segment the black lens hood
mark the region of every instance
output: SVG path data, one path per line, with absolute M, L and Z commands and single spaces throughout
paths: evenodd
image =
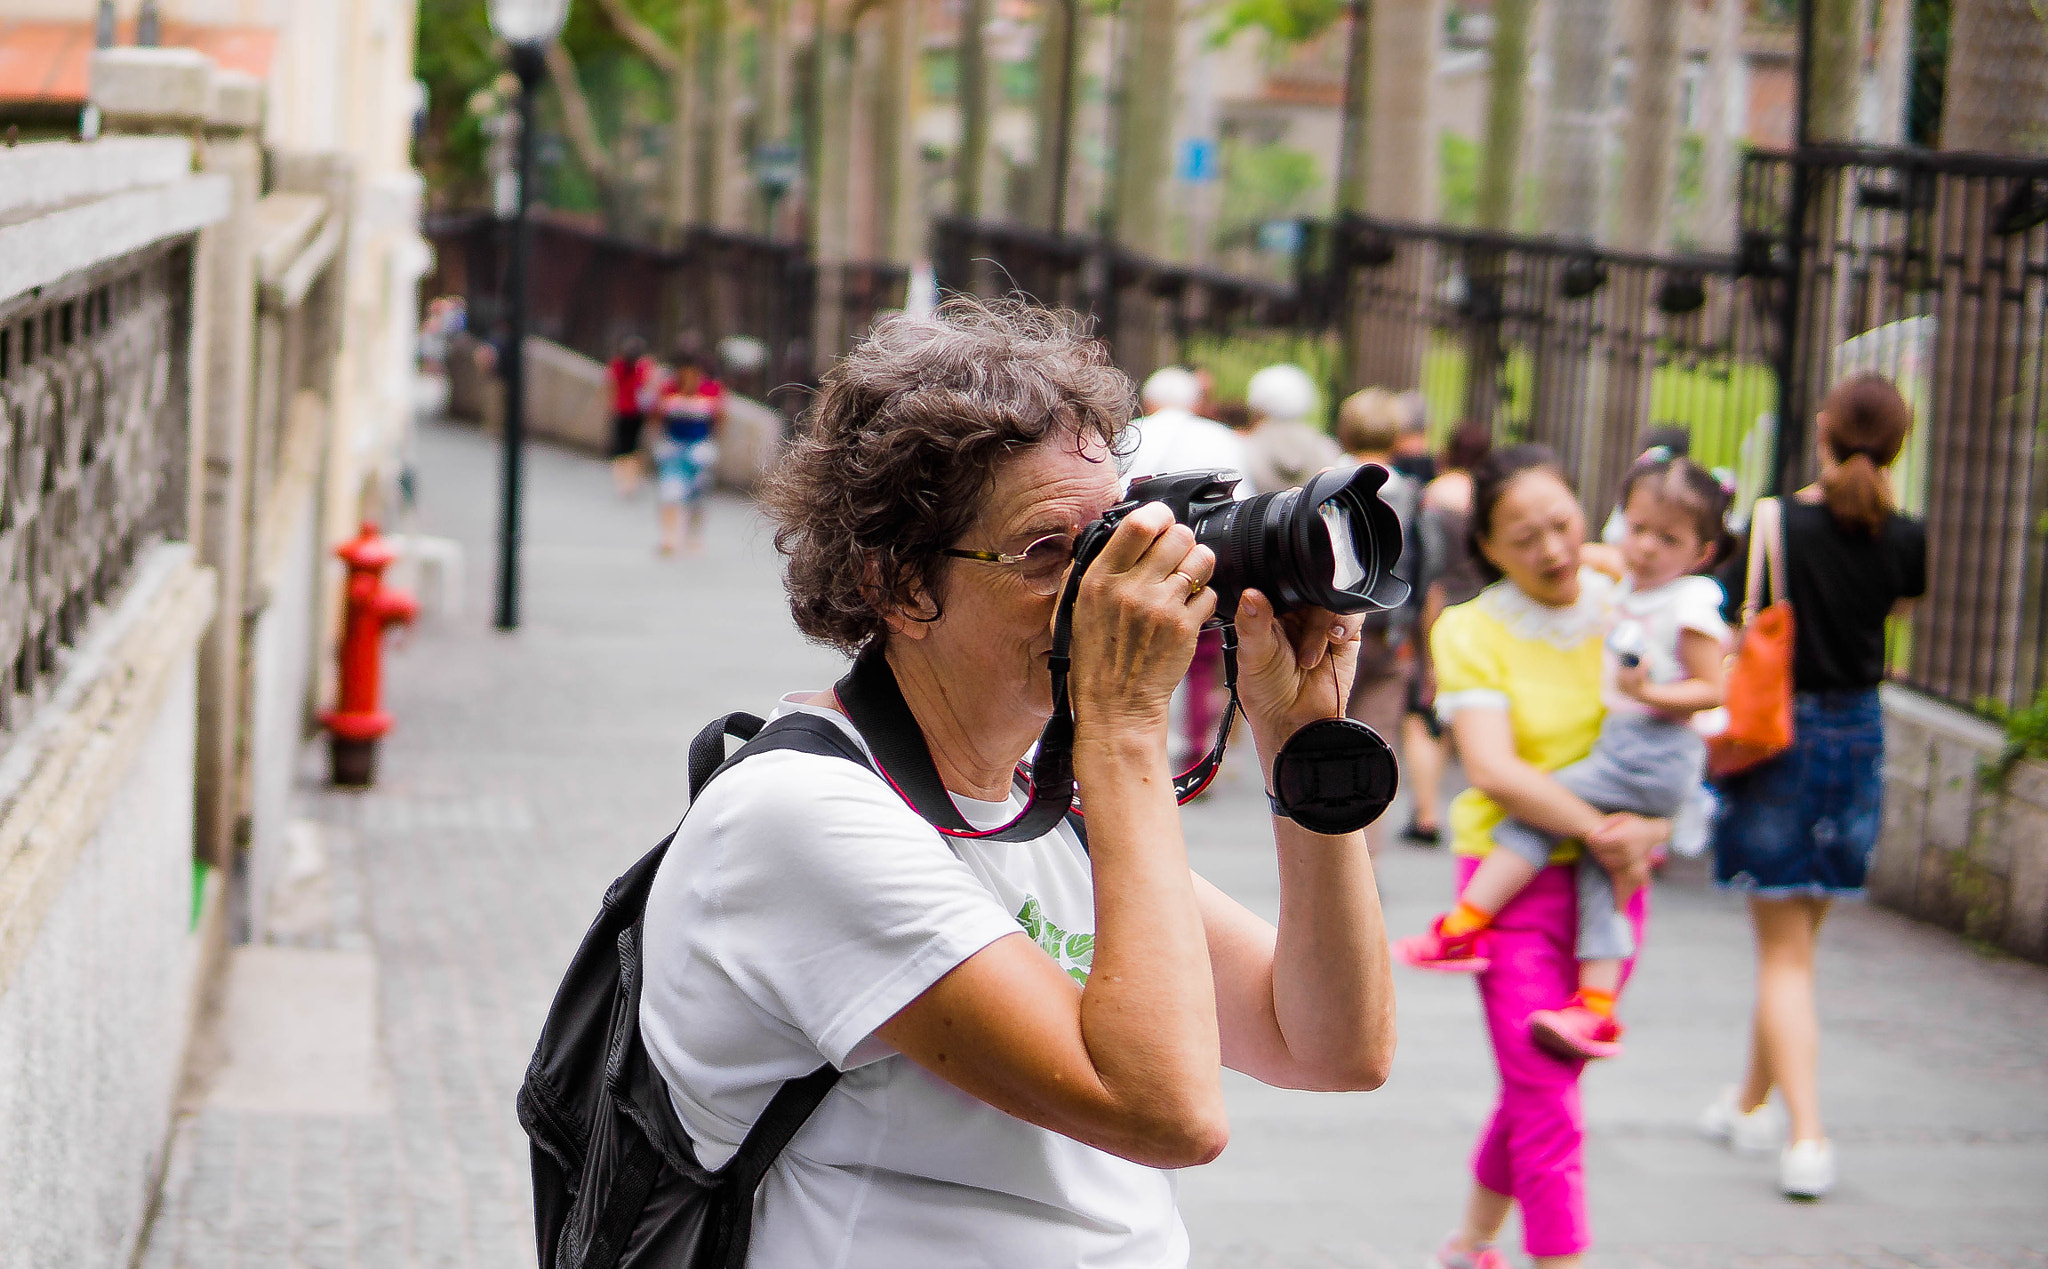
M 1270 801 L 1274 812 L 1318 834 L 1339 835 L 1358 831 L 1379 819 L 1394 799 L 1398 788 L 1398 766 L 1391 746 L 1371 727 L 1349 718 L 1329 718 L 1310 723 L 1290 737 L 1275 760 Z

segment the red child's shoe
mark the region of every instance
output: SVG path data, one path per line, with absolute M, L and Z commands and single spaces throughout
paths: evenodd
M 1460 935 L 1445 935 L 1441 931 L 1447 917 L 1439 916 L 1432 924 L 1430 933 L 1397 940 L 1393 946 L 1393 953 L 1406 964 L 1419 969 L 1445 973 L 1481 973 L 1489 968 L 1490 960 L 1484 953 L 1486 932 L 1483 928 Z
M 1576 993 L 1562 1009 L 1536 1011 L 1528 1020 L 1532 1041 L 1554 1056 L 1570 1060 L 1594 1060 L 1619 1056 L 1623 1050 L 1620 1040 L 1624 1030 L 1620 1023 L 1587 1007 Z

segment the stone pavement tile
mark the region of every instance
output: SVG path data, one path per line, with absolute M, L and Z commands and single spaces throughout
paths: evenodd
M 713 498 L 704 558 L 658 560 L 650 500 L 619 501 L 603 464 L 539 447 L 530 452 L 522 628 L 509 636 L 490 629 L 496 466 L 492 444 L 468 429 L 430 425 L 418 435 L 418 531 L 455 538 L 468 552 L 468 613 L 459 621 L 430 613 L 389 655 L 385 693 L 399 724 L 385 743 L 378 787 L 360 794 L 321 790 L 315 752 L 295 813 L 327 827 L 340 947 L 354 939 L 377 956 L 380 1037 L 391 1076 L 392 1113 L 317 1126 L 202 1110 L 181 1120 L 145 1269 L 275 1269 L 303 1247 L 325 1262 L 341 1242 L 363 1269 L 505 1269 L 532 1264 L 527 1152 L 511 1103 L 553 988 L 609 882 L 672 827 L 683 811 L 686 744 L 704 721 L 735 708 L 765 712 L 783 691 L 827 686 L 843 667 L 791 629 L 766 528 L 743 500 Z M 1724 1269 L 1737 1264 L 1805 1269 L 2048 1269 L 2048 976 L 2038 966 L 1981 958 L 1948 934 L 1855 904 L 1831 919 L 1822 950 L 1823 1094 L 1845 1167 L 1842 1191 L 1821 1205 L 1790 1205 L 1773 1192 L 1772 1165 L 1695 1139 L 1691 1119 L 1740 1064 L 1752 961 L 1741 903 L 1708 887 L 1698 864 L 1679 864 L 1659 887 L 1645 956 L 1622 1006 L 1631 1028 L 1629 1056 L 1590 1073 L 1585 1085 L 1596 1269 Z M 1180 1174 L 1180 1191 L 1199 1269 L 1413 1269 L 1453 1223 L 1494 1077 L 1470 984 L 1405 973 L 1399 981 L 1400 1052 L 1388 1087 L 1368 1095 L 1292 1094 L 1231 1077 L 1232 1145 L 1214 1165 Z M 1270 916 L 1278 890 L 1258 778 L 1240 749 L 1211 794 L 1184 813 L 1191 856 L 1204 875 Z M 1394 845 L 1377 862 L 1391 931 L 1416 931 L 1450 896 L 1446 853 Z

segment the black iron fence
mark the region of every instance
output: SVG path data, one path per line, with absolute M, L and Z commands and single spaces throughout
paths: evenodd
M 936 224 L 932 249 L 940 288 L 985 295 L 1018 294 L 1091 313 L 1121 366 L 1137 377 L 1166 362 L 1298 361 L 1338 394 L 1367 385 L 1420 392 L 1440 433 L 1462 420 L 1483 420 L 1501 437 L 1543 440 L 1562 454 L 1588 506 L 1601 514 L 1649 426 L 1687 427 L 1696 458 L 1735 474 L 1741 515 L 1757 495 L 1802 483 L 1814 469 L 1812 416 L 1830 384 L 1866 369 L 1894 378 L 1916 409 L 1917 428 L 1895 473 L 1903 506 L 1929 521 L 1933 589 L 1893 648 L 1899 680 L 1964 707 L 2002 709 L 2032 701 L 2048 683 L 2048 444 L 2048 162 L 1889 149 L 1819 149 L 1750 155 L 1740 178 L 1740 246 L 1730 255 L 1633 255 L 1560 240 L 1359 218 L 1306 225 L 1292 286 L 1145 259 L 1099 240 L 951 219 Z M 767 346 L 758 389 L 812 380 L 822 331 L 834 356 L 904 296 L 902 270 L 850 265 L 821 276 L 796 247 L 736 235 L 694 234 L 679 251 L 662 251 L 550 223 L 536 233 L 536 329 L 597 357 L 628 331 L 670 342 L 688 330 L 709 341 L 744 333 Z M 470 294 L 483 328 L 498 287 L 502 237 L 496 222 L 475 218 L 436 227 L 444 289 Z
M 832 332 L 826 362 L 865 332 L 878 313 L 902 305 L 908 271 L 893 265 L 857 263 L 833 267 L 835 286 L 820 288 L 820 272 L 801 244 L 712 229 L 694 229 L 677 248 L 665 248 L 542 216 L 535 221 L 531 274 L 531 333 L 603 361 L 630 335 L 644 337 L 659 357 L 686 347 L 710 355 L 735 338 L 759 345 L 728 361 L 723 373 L 736 389 L 796 411 L 822 363 L 814 348 L 817 330 Z M 436 274 L 427 281 L 429 293 L 465 296 L 471 332 L 488 338 L 506 311 L 503 291 L 509 236 L 505 223 L 484 214 L 465 213 L 432 219 L 426 228 L 437 252 Z M 821 289 L 836 294 L 837 318 L 823 327 L 818 324 Z
M 1783 465 L 1790 480 L 1803 480 L 1814 467 L 1811 420 L 1829 384 L 1870 369 L 1893 378 L 1916 409 L 1916 426 L 1896 475 L 1902 503 L 1929 523 L 1930 591 L 1894 652 L 1901 681 L 1961 705 L 2008 708 L 2031 701 L 2048 683 L 2044 654 L 2048 593 L 2042 528 L 2048 502 L 2044 359 L 2048 359 L 2048 161 L 1903 150 L 1826 148 L 1752 157 L 1744 176 L 1745 256 L 1789 282 L 1783 316 Z
M 1685 426 L 1701 461 L 1746 475 L 1751 494 L 1764 482 L 1772 452 L 1777 389 L 1773 367 L 1780 285 L 1746 273 L 1736 257 L 1636 255 L 1565 241 L 1351 217 L 1336 225 L 1330 250 L 1328 307 L 1345 332 L 1345 385 L 1420 390 L 1439 429 L 1468 418 L 1488 422 L 1502 439 L 1538 440 L 1558 450 L 1590 508 L 1608 506 L 1648 426 Z
M 1221 355 L 1252 349 L 1266 361 L 1293 360 L 1305 365 L 1334 387 L 1334 347 L 1326 326 L 1313 311 L 1315 287 L 1277 283 L 1152 259 L 1103 241 L 1016 226 L 947 218 L 936 222 L 933 237 L 934 274 L 940 290 L 992 297 L 1012 294 L 1090 314 L 1119 366 L 1136 379 L 1172 362 L 1211 363 Z

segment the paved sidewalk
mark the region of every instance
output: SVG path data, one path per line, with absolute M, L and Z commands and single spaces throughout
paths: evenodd
M 775 556 L 749 504 L 714 501 L 705 558 L 658 560 L 651 504 L 618 502 L 602 464 L 537 447 L 530 459 L 525 628 L 509 637 L 488 629 L 496 453 L 476 433 L 435 425 L 420 434 L 421 531 L 457 537 L 469 550 L 469 609 L 461 620 L 430 617 L 390 659 L 386 691 L 400 725 L 386 744 L 380 785 L 362 796 L 321 791 L 310 756 L 300 814 L 319 823 L 331 867 L 332 923 L 309 944 L 338 958 L 370 958 L 381 1068 L 360 1073 L 361 1096 L 252 1101 L 200 1082 L 181 1121 L 144 1269 L 327 1266 L 507 1269 L 532 1263 L 525 1150 L 511 1102 L 549 996 L 606 883 L 681 816 L 686 741 L 706 719 L 834 678 L 837 658 L 798 639 L 782 607 Z M 1827 931 L 1822 978 L 1824 1091 L 1845 1179 L 1826 1203 L 1796 1206 L 1774 1195 L 1772 1162 L 1736 1156 L 1693 1137 L 1691 1120 L 1740 1062 L 1751 959 L 1740 906 L 1687 867 L 1664 882 L 1641 970 L 1625 1002 L 1631 1051 L 1586 1081 L 1597 1266 L 2048 1267 L 2048 972 L 1979 955 L 1949 936 L 1880 911 L 1848 906 Z M 1466 1156 L 1491 1097 L 1490 1062 L 1470 985 L 1427 975 L 1402 976 L 1400 1057 L 1388 1087 L 1370 1096 L 1286 1093 L 1232 1080 L 1233 1143 L 1217 1164 L 1182 1175 L 1181 1196 L 1202 1269 L 1414 1268 L 1458 1213 Z M 1198 868 L 1269 915 L 1277 894 L 1256 781 L 1240 761 L 1186 817 Z M 1450 866 L 1442 854 L 1395 846 L 1381 861 L 1382 885 L 1396 932 L 1416 930 L 1447 895 Z

